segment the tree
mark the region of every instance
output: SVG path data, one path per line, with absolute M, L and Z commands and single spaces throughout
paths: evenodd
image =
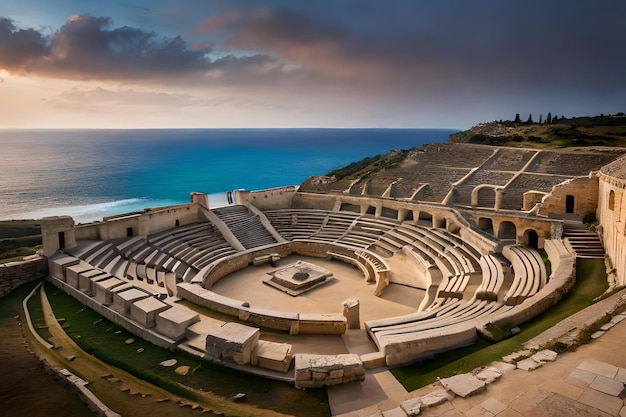
M 526 124 L 532 124 L 534 123 L 532 118 L 532 114 L 529 114 L 529 116 L 526 122 Z
M 539 119 L 538 123 L 541 124 L 542 124 L 543 120 L 542 115 L 541 113 Z
M 516 113 L 515 120 L 514 118 L 514 123 L 521 123 L 521 121 L 519 113 Z
M 546 120 L 546 124 L 551 124 L 552 122 L 552 116 L 550 111 L 547 115 Z

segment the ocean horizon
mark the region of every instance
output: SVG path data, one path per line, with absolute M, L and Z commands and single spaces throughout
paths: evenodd
M 455 129 L 406 129 L 305 128 L 299 129 L 160 129 L 0 130 L 0 220 L 39 219 L 46 216 L 70 215 L 79 223 L 100 220 L 104 217 L 155 207 L 187 203 L 191 192 L 208 193 L 211 207 L 227 206 L 226 191 L 239 189 L 256 190 L 281 186 L 298 185 L 311 175 L 322 175 L 352 162 L 398 149 L 408 149 L 426 144 L 446 142 Z

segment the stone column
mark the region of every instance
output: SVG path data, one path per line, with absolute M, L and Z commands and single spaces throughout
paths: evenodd
M 360 329 L 360 314 L 359 310 L 360 304 L 358 299 L 353 298 L 349 298 L 343 302 L 343 314 L 347 321 L 347 329 Z

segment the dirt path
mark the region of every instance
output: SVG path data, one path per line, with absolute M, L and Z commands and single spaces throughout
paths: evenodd
M 75 374 L 90 382 L 88 388 L 102 401 L 113 410 L 123 416 L 144 417 L 152 417 L 156 415 L 195 416 L 202 415 L 211 415 L 212 410 L 216 415 L 251 416 L 285 416 L 270 410 L 263 410 L 247 404 L 235 404 L 222 398 L 207 393 L 196 391 L 204 400 L 199 402 L 183 399 L 144 381 L 128 373 L 103 362 L 81 350 L 59 325 L 42 286 L 41 293 L 42 308 L 47 327 L 52 336 L 50 342 L 61 348 L 50 350 L 44 348 L 33 340 L 32 342 L 39 354 L 45 357 L 53 366 L 66 368 Z

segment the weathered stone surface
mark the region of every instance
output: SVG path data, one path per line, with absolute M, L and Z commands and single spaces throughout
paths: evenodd
M 250 363 L 253 349 L 256 347 L 259 340 L 260 330 L 255 328 L 232 322 L 228 322 L 220 326 L 209 329 L 206 339 L 206 356 L 220 360 L 231 361 L 241 365 Z
M 183 339 L 185 336 L 185 331 L 188 326 L 200 320 L 198 313 L 188 310 L 176 307 L 173 307 L 157 314 L 156 319 L 156 331 L 176 341 Z
M 444 388 L 462 397 L 470 396 L 483 391 L 486 389 L 486 384 L 475 376 L 471 374 L 461 374 L 449 378 L 445 378 L 440 380 Z
M 487 384 L 489 384 L 493 382 L 502 376 L 502 372 L 501 372 L 497 369 L 493 367 L 488 367 L 481 370 L 474 375 L 479 379 L 483 381 Z
M 505 362 L 509 363 L 517 361 L 523 358 L 529 357 L 532 353 L 530 350 L 520 350 L 522 351 L 515 352 L 505 356 L 501 359 Z
M 517 368 L 522 370 L 531 371 L 538 368 L 542 366 L 542 363 L 536 361 L 530 358 L 529 358 L 521 360 L 517 364 Z
M 399 407 L 405 412 L 408 417 L 412 417 L 416 416 L 420 414 L 422 404 L 419 398 L 414 398 L 402 402 Z
M 618 372 L 618 367 L 611 364 L 600 361 L 593 359 L 587 359 L 577 366 L 577 369 L 584 370 L 590 372 L 610 378 L 615 378 Z
M 592 339 L 596 339 L 604 335 L 605 331 L 601 330 L 594 332 L 591 336 Z
M 160 301 L 153 297 L 148 297 L 133 303 L 130 307 L 130 314 L 132 319 L 147 328 L 155 327 L 156 323 L 156 316 L 157 314 L 170 308 L 171 306 Z
M 557 353 L 551 350 L 546 349 L 538 352 L 531 356 L 531 359 L 535 360 L 536 362 L 540 362 L 542 363 L 555 361 L 557 357 Z
M 166 367 L 170 367 L 176 365 L 177 361 L 176 359 L 170 359 L 161 362 L 160 365 Z
M 363 381 L 365 378 L 365 370 L 359 355 L 353 354 L 327 355 L 299 354 L 295 356 L 296 388 L 303 388 L 320 387 L 355 381 Z M 305 377 L 310 374 L 309 380 Z
M 291 352 L 292 346 L 289 344 L 269 342 L 269 341 L 258 340 L 256 345 L 251 354 L 251 361 L 252 365 L 281 372 L 287 372 L 291 364 L 293 356 Z
M 591 388 L 603 393 L 616 397 L 620 396 L 624 389 L 624 384 L 620 381 L 602 376 L 598 375 L 590 385 L 590 389 Z
M 437 389 L 421 397 L 420 401 L 424 408 L 431 407 L 442 403 L 449 400 L 454 396 L 444 389 Z

